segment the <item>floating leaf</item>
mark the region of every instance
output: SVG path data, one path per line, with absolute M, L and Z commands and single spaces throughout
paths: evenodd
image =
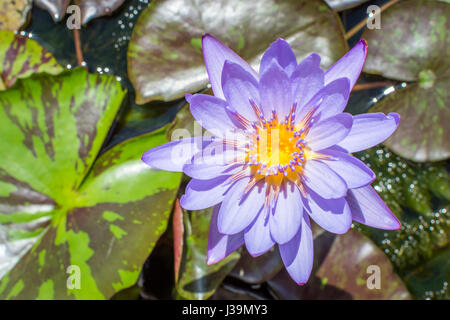
M 450 30 L 450 4 L 437 1 L 411 0 L 397 3 L 383 13 L 382 30 L 366 30 L 363 35 L 369 45 L 368 56 L 363 71 L 380 74 L 391 79 L 413 82 L 404 89 L 397 91 L 374 106 L 373 111 L 389 112 L 394 111 L 398 112 L 402 117 L 399 127 L 393 136 L 385 142 L 388 147 L 403 157 L 417 161 L 435 161 L 450 158 L 450 133 L 449 129 L 450 115 L 448 108 L 450 101 L 450 57 L 449 53 L 450 41 L 448 34 Z M 416 14 L 419 7 L 421 14 Z
M 0 33 L 0 91 L 10 87 L 15 83 L 17 79 L 29 77 L 32 73 L 43 73 L 56 74 L 60 73 L 63 69 L 55 60 L 51 53 L 42 48 L 36 41 L 23 36 L 17 35 L 10 31 L 2 30 Z
M 75 3 L 79 6 L 81 15 L 81 23 L 84 25 L 93 19 L 96 18 L 108 15 L 110 15 L 123 4 L 125 0 L 79 0 Z M 67 8 L 71 0 L 58 0 L 54 1 L 44 0 L 35 0 L 38 6 L 43 9 L 47 10 L 51 15 L 54 21 L 57 22 L 61 20 L 65 16 Z
M 206 299 L 213 295 L 218 286 L 222 283 L 223 280 L 236 264 L 241 254 L 237 250 L 218 263 L 211 265 L 206 265 L 206 257 L 209 229 L 212 209 L 192 212 L 184 212 L 184 226 L 185 232 L 183 260 L 182 259 L 179 277 L 176 287 L 177 292 L 183 299 Z
M 24 222 L 43 216 L 51 216 L 51 221 L 35 244 L 0 282 L 0 296 L 7 299 L 14 298 L 30 299 L 109 298 L 118 291 L 135 284 L 142 265 L 166 226 L 172 203 L 179 184 L 180 174 L 152 170 L 140 160 L 142 153 L 148 149 L 166 142 L 164 130 L 128 140 L 105 152 L 95 160 L 125 94 L 114 77 L 88 74 L 83 68 L 55 76 L 41 75 L 21 80 L 12 88 L 0 93 L 0 133 L 2 137 L 0 144 L 1 154 L 8 154 L 0 159 L 1 178 L 0 183 L 0 211 L 3 224 L 13 223 L 17 226 Z M 81 271 L 80 289 L 66 287 L 70 270 Z
M 287 279 L 288 275 L 284 270 L 268 283 L 279 297 L 285 299 L 371 299 L 407 299 L 411 297 L 399 277 L 395 274 L 389 261 L 382 251 L 366 237 L 352 230 L 345 234 L 336 236 L 330 248 L 326 249 L 326 254 L 308 283 L 303 286 L 298 286 L 293 282 Z M 381 289 L 373 288 L 369 290 L 368 283 L 375 284 L 369 277 L 374 274 L 373 270 L 379 268 L 380 283 Z M 315 251 L 320 250 L 321 245 L 329 246 L 329 240 L 322 241 L 318 235 L 315 239 Z
M 79 0 L 79 4 L 81 11 L 81 16 L 82 24 L 87 24 L 91 20 L 95 18 L 103 16 L 110 15 L 123 4 L 125 0 Z
M 27 22 L 28 14 L 32 6 L 32 0 L 2 0 L 0 4 L 0 30 L 4 30 L 17 31 Z
M 136 90 L 136 102 L 140 104 L 153 100 L 170 100 L 183 97 L 186 92 L 194 92 L 205 88 L 208 82 L 201 49 L 201 38 L 204 33 L 210 33 L 226 43 L 257 68 L 262 54 L 273 41 L 283 36 L 291 45 L 299 60 L 314 52 L 321 54 L 323 66 L 328 67 L 342 56 L 348 48 L 343 36 L 343 28 L 336 14 L 322 0 L 291 0 L 283 1 L 267 0 L 256 6 L 252 0 L 210 0 L 199 2 L 176 0 L 162 0 L 153 2 L 141 15 L 134 29 L 128 52 L 128 67 L 130 79 Z
M 66 13 L 66 10 L 70 2 L 70 0 L 34 0 L 34 3 L 39 7 L 48 11 L 52 17 L 55 22 L 58 22 L 62 20 Z
M 369 0 L 325 0 L 330 7 L 334 10 L 337 11 L 341 11 L 349 9 L 355 7 L 364 3 L 368 1 Z
M 284 267 L 277 246 L 274 246 L 270 251 L 256 258 L 252 257 L 246 250 L 243 250 L 241 257 L 234 269 L 230 272 L 230 276 L 234 277 L 247 283 L 256 284 L 262 283 L 270 279 L 278 273 Z

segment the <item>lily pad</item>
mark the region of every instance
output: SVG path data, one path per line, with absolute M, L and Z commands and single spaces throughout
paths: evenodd
M 32 6 L 32 0 L 2 0 L 0 4 L 0 30 L 5 30 L 16 31 L 20 29 L 27 21 L 29 12 Z
M 206 261 L 206 257 L 208 238 L 212 209 L 192 212 L 187 212 L 183 210 L 184 228 L 185 232 L 183 256 L 178 280 L 176 284 L 176 291 L 180 298 L 202 300 L 206 299 L 213 295 L 224 279 L 237 263 L 241 254 L 237 250 L 221 261 L 213 265 L 207 265 Z
M 340 11 L 346 10 L 355 7 L 364 3 L 368 1 L 369 0 L 325 0 L 330 7 L 334 10 L 339 12 Z
M 352 230 L 345 234 L 336 236 L 320 265 L 307 284 L 303 286 L 298 286 L 288 279 L 288 275 L 284 270 L 270 281 L 269 284 L 279 298 L 288 299 L 353 299 L 357 300 L 364 299 L 410 299 L 410 294 L 400 279 L 393 271 L 392 266 L 383 252 L 370 240 L 358 232 Z M 374 287 L 369 288 L 368 283 L 376 285 L 370 278 L 377 267 L 380 272 L 380 288 Z M 320 247 L 320 237 L 315 237 L 316 252 Z M 323 243 L 328 246 L 328 240 Z
M 229 275 L 233 277 L 250 284 L 257 284 L 265 282 L 275 276 L 283 268 L 283 264 L 277 246 L 274 246 L 272 249 L 263 255 L 255 258 L 250 255 L 246 250 L 242 250 L 241 258 Z
M 20 78 L 25 78 L 35 73 L 43 73 L 56 74 L 60 73 L 63 69 L 57 62 L 50 52 L 47 51 L 43 48 L 35 41 L 27 37 L 16 35 L 11 31 L 1 30 L 0 35 L 0 91 L 10 87 Z
M 450 116 L 448 109 L 450 98 L 448 90 L 450 86 L 450 38 L 448 34 L 450 30 L 450 4 L 437 1 L 412 0 L 399 2 L 383 12 L 382 30 L 366 30 L 363 35 L 369 45 L 368 55 L 363 71 L 379 74 L 392 79 L 411 82 L 406 88 L 397 91 L 374 106 L 373 111 L 391 112 L 395 111 L 401 114 L 402 120 L 395 134 L 385 142 L 388 147 L 403 157 L 416 161 L 436 161 L 449 158 L 450 154 L 449 128 Z M 417 8 L 420 8 L 420 15 L 417 14 Z
M 123 4 L 125 0 L 79 0 L 75 3 L 80 7 L 81 19 L 81 23 L 84 25 L 93 19 L 96 18 L 108 15 L 110 15 Z M 69 4 L 70 4 L 70 0 L 58 0 L 54 1 L 44 0 L 35 0 L 38 6 L 48 11 L 54 20 L 56 22 L 60 21 L 66 14 L 66 10 Z
M 343 28 L 338 16 L 322 0 L 290 0 L 284 1 L 268 0 L 256 5 L 252 0 L 208 0 L 200 2 L 177 0 L 153 1 L 148 8 L 142 13 L 134 29 L 128 52 L 128 72 L 131 81 L 136 90 L 136 102 L 140 104 L 153 100 L 171 100 L 182 97 L 187 92 L 195 92 L 206 87 L 208 80 L 203 61 L 201 39 L 203 34 L 210 33 L 228 45 L 257 69 L 261 56 L 271 43 L 279 37 L 284 37 L 290 44 L 299 60 L 314 52 L 320 53 L 324 67 L 329 67 L 349 49 L 344 39 Z
M 0 144 L 1 153 L 5 155 L 0 160 L 0 216 L 4 225 L 17 227 L 43 216 L 52 218 L 34 245 L 0 282 L 0 297 L 8 299 L 76 299 L 110 298 L 114 293 L 135 284 L 144 261 L 165 229 L 173 200 L 180 181 L 180 174 L 152 170 L 139 160 L 143 152 L 167 141 L 163 130 L 125 141 L 97 157 L 126 93 L 112 76 L 88 74 L 85 69 L 76 69 L 56 76 L 38 75 L 18 81 L 14 87 L 0 93 L 0 133 L 2 137 Z M 80 271 L 79 288 L 74 277 Z

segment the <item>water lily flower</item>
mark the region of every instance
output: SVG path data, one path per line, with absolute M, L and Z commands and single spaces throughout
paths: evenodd
M 154 168 L 182 172 L 192 177 L 180 202 L 182 207 L 188 210 L 198 210 L 214 206 L 211 220 L 207 258 L 208 265 L 216 263 L 244 244 L 251 255 L 257 257 L 278 244 L 282 260 L 291 277 L 299 284 L 307 283 L 313 264 L 313 236 L 310 223 L 310 218 L 327 231 L 338 234 L 346 233 L 354 221 L 376 228 L 391 230 L 398 229 L 401 224 L 370 185 L 376 177 L 372 170 L 361 161 L 349 154 L 372 147 L 388 138 L 397 128 L 400 118 L 397 113 L 372 113 L 353 116 L 344 112 L 350 93 L 358 78 L 366 58 L 367 44 L 363 39 L 325 72 L 320 66 L 321 57 L 315 52 L 299 63 L 288 43 L 282 39 L 275 41 L 262 56 L 259 73 L 228 47 L 212 36 L 205 35 L 202 41 L 205 64 L 214 96 L 202 94 L 187 95 L 191 113 L 198 122 L 213 135 L 206 137 L 193 137 L 176 140 L 147 151 L 141 159 Z

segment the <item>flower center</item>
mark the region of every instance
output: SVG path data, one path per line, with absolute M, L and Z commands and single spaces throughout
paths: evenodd
M 293 105 L 288 115 L 283 119 L 279 119 L 276 110 L 272 110 L 271 118 L 267 120 L 255 104 L 251 102 L 253 108 L 259 119 L 259 122 L 252 123 L 253 131 L 253 136 L 249 145 L 246 161 L 252 169 L 252 172 L 256 179 L 262 178 L 280 180 L 284 177 L 288 177 L 292 180 L 298 180 L 298 174 L 302 172 L 307 157 L 308 151 L 304 138 L 311 123 L 311 115 L 307 115 L 300 125 L 295 125 L 295 115 L 296 105 Z

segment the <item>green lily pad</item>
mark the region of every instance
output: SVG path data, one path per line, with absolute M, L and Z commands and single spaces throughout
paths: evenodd
M 18 81 L 14 87 L 0 93 L 1 136 L 0 149 L 5 156 L 0 159 L 0 221 L 7 227 L 13 226 L 19 231 L 22 224 L 43 217 L 51 219 L 34 245 L 0 282 L 0 297 L 8 299 L 74 299 L 109 298 L 119 291 L 135 284 L 143 263 L 160 236 L 165 230 L 173 201 L 180 181 L 180 174 L 152 170 L 140 160 L 142 152 L 166 142 L 164 130 L 125 141 L 98 156 L 126 92 L 112 76 L 88 74 L 84 69 L 75 69 L 56 76 L 40 75 Z M 75 279 L 77 269 L 80 273 L 80 288 Z
M 0 30 L 5 30 L 16 31 L 20 29 L 27 21 L 29 12 L 32 6 L 32 0 L 2 0 L 0 4 Z
M 123 4 L 125 0 L 78 0 L 76 4 L 79 6 L 81 15 L 81 23 L 84 25 L 93 19 L 111 14 Z M 38 6 L 48 11 L 51 15 L 55 22 L 59 21 L 65 16 L 67 7 L 70 3 L 70 0 L 58 0 L 54 1 L 44 0 L 35 0 Z
M 336 236 L 330 248 L 328 248 L 325 256 L 307 284 L 298 287 L 284 270 L 268 282 L 270 286 L 278 297 L 284 299 L 353 299 L 357 300 L 364 299 L 409 299 L 410 295 L 402 281 L 394 272 L 391 264 L 383 252 L 370 240 L 358 232 L 352 230 L 345 234 Z M 377 283 L 370 278 L 376 273 L 371 268 L 379 268 L 380 287 L 369 287 Z M 315 240 L 316 251 L 320 249 L 321 243 L 319 235 Z M 329 247 L 328 240 L 323 243 Z
M 42 48 L 37 42 L 29 38 L 14 34 L 12 31 L 0 30 L 0 91 L 10 87 L 20 78 L 25 78 L 35 73 L 43 73 L 56 74 L 60 73 L 63 69 L 57 62 L 51 53 Z
M 176 291 L 180 298 L 202 300 L 207 299 L 212 295 L 239 260 L 240 254 L 237 250 L 221 261 L 213 265 L 206 265 L 206 258 L 208 238 L 212 209 L 191 212 L 187 212 L 183 210 L 184 227 L 185 233 L 183 252 L 179 276 L 176 286 Z
M 343 28 L 337 15 L 322 0 L 291 0 L 283 1 L 267 0 L 257 6 L 250 0 L 233 0 L 223 1 L 211 0 L 203 1 L 199 4 L 180 0 L 162 0 L 153 2 L 141 15 L 134 29 L 128 52 L 128 72 L 131 81 L 136 90 L 136 102 L 140 104 L 153 100 L 171 100 L 182 97 L 188 92 L 195 92 L 206 87 L 208 80 L 203 61 L 201 39 L 203 34 L 210 33 L 228 45 L 254 66 L 258 67 L 261 56 L 271 43 L 279 37 L 284 37 L 291 45 L 299 60 L 314 52 L 320 53 L 324 67 L 329 67 L 349 49 L 344 39 Z
M 396 110 L 402 117 L 399 127 L 393 136 L 384 142 L 388 147 L 403 157 L 416 161 L 436 161 L 449 158 L 450 154 L 449 128 L 450 114 L 447 109 L 450 102 L 450 95 L 448 91 L 450 84 L 450 57 L 449 53 L 450 39 L 448 35 L 450 28 L 450 4 L 437 1 L 412 0 L 399 2 L 383 12 L 382 30 L 366 30 L 363 35 L 369 45 L 368 55 L 363 71 L 379 74 L 392 79 L 413 82 L 404 89 L 397 91 L 374 106 L 373 111 L 391 112 Z M 417 8 L 420 8 L 420 15 L 417 14 Z

